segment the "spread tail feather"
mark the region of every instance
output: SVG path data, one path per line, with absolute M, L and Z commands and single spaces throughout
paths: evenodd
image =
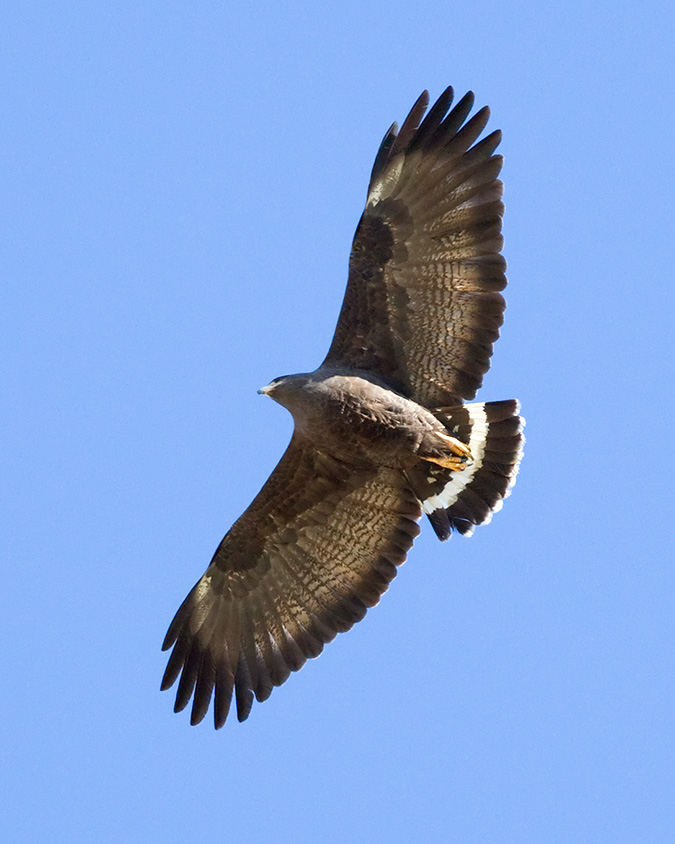
M 450 434 L 468 446 L 472 456 L 462 471 L 454 471 L 421 460 L 408 474 L 411 485 L 440 540 L 448 539 L 453 530 L 467 536 L 471 535 L 477 525 L 488 523 L 501 506 L 514 484 L 522 456 L 524 420 L 519 416 L 520 405 L 516 399 L 496 402 L 475 403 L 437 409 L 433 412 L 445 426 Z

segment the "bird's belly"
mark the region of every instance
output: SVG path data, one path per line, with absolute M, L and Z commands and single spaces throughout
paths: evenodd
M 306 414 L 303 433 L 318 447 L 346 460 L 354 460 L 396 467 L 404 467 L 416 462 L 419 445 L 431 430 L 442 429 L 441 424 L 424 408 L 381 386 L 357 377 L 340 377 L 333 384 L 330 379 L 316 393 L 310 412 Z

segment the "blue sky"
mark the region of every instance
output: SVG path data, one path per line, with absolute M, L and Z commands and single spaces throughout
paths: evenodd
M 447 2 L 383 3 L 74 2 L 5 4 L 0 23 L 3 230 L 0 351 L 2 390 L 2 715 L 5 806 L 0 829 L 4 841 L 173 842 L 212 840 L 300 844 L 353 841 L 562 842 L 659 842 L 673 839 L 673 338 L 672 4 Z M 521 398 L 529 438 L 518 484 L 502 512 L 471 539 L 438 543 L 428 525 L 380 606 L 255 709 L 247 723 L 192 728 L 158 689 L 165 662 L 159 646 L 176 607 L 205 567 L 224 532 L 257 492 L 291 436 L 290 416 L 255 391 L 275 376 L 318 366 L 328 347 L 344 290 L 348 252 L 378 141 L 426 86 L 435 98 L 448 83 L 493 107 L 492 127 L 504 130 L 505 233 L 510 282 L 505 327 L 480 399 Z

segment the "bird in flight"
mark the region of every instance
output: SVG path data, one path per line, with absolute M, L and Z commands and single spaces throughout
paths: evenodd
M 174 711 L 184 710 L 192 698 L 191 724 L 202 722 L 213 698 L 215 728 L 224 726 L 234 693 L 239 721 L 247 719 L 254 700 L 263 701 L 338 634 L 349 629 L 377 604 L 411 548 L 424 512 L 441 541 L 455 531 L 466 536 L 491 519 L 515 482 L 524 441 L 517 400 L 471 404 L 486 372 L 503 318 L 506 281 L 501 232 L 503 209 L 498 130 L 478 140 L 489 119 L 487 106 L 469 118 L 475 97 L 469 92 L 452 108 L 453 92 L 449 87 L 425 116 L 430 98 L 425 90 L 399 129 L 395 122 L 384 136 L 373 165 L 365 208 L 353 239 L 346 292 L 333 339 L 324 362 L 314 371 L 277 378 L 260 390 L 291 411 L 295 428 L 287 450 L 253 502 L 225 535 L 206 571 L 178 609 L 162 647 L 172 650 L 161 686 L 169 689 L 180 676 Z

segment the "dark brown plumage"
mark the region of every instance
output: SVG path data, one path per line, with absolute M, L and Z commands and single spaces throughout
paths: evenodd
M 419 531 L 418 520 L 425 511 L 438 537 L 445 540 L 454 529 L 465 535 L 492 517 L 514 482 L 522 452 L 522 427 L 516 400 L 466 405 L 481 385 L 504 315 L 505 262 L 501 256 L 501 158 L 493 154 L 501 138 L 496 131 L 476 143 L 489 118 L 485 107 L 468 120 L 474 97 L 468 93 L 451 111 L 452 89 L 447 90 L 425 117 L 428 94 L 420 96 L 399 131 L 394 123 L 382 142 L 373 167 L 366 206 L 352 245 L 347 289 L 332 344 L 322 365 L 314 372 L 279 378 L 262 390 L 291 411 L 296 427 L 289 447 L 257 497 L 224 537 L 206 572 L 181 605 L 167 633 L 163 649 L 173 648 L 161 687 L 167 689 L 180 677 L 175 708 L 179 712 L 193 699 L 191 723 L 202 721 L 213 697 L 216 728 L 224 725 L 234 692 L 239 720 L 248 717 L 254 697 L 261 701 L 335 637 L 361 619 L 386 590 Z

